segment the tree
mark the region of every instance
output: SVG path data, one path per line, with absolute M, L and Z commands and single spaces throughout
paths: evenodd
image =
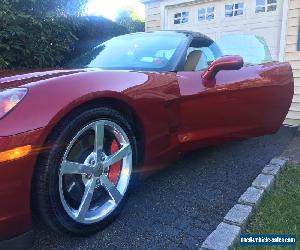
M 80 15 L 83 11 L 86 4 L 88 0 L 11 0 L 11 6 L 15 9 L 26 13 L 32 15 L 44 17 L 47 16 L 53 16 L 58 15 L 62 16 L 73 15 Z
M 133 32 L 141 32 L 145 31 L 145 23 L 144 18 L 139 16 L 138 14 L 134 9 L 130 8 L 128 9 L 124 9 L 119 12 L 117 17 L 116 22 L 125 27 L 132 33 Z

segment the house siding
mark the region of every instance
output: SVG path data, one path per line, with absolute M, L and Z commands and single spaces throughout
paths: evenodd
M 156 2 L 150 2 L 145 4 L 145 11 L 146 21 L 146 25 L 145 27 L 147 32 L 156 31 L 161 29 L 161 15 L 160 2 L 158 1 L 154 1 Z
M 290 62 L 293 70 L 294 78 L 294 84 L 295 84 L 293 101 L 289 112 L 286 119 L 285 123 L 290 125 L 299 126 L 300 124 L 300 52 L 298 49 L 299 33 L 300 11 L 300 0 L 290 0 L 288 17 L 287 30 L 286 44 L 285 53 L 285 60 Z

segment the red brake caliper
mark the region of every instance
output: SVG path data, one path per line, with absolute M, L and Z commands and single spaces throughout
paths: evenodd
M 120 161 L 110 166 L 110 167 L 108 175 L 109 179 L 112 183 L 117 184 L 121 171 L 121 161 Z M 112 141 L 111 148 L 111 154 L 113 154 L 117 152 L 120 148 L 117 141 L 115 139 Z

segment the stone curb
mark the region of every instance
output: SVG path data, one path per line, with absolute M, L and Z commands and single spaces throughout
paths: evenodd
M 262 171 L 263 174 L 274 175 L 272 176 L 277 176 L 281 170 L 281 166 L 279 165 L 270 164 L 266 165 Z
M 252 206 L 254 207 L 258 205 L 262 199 L 264 194 L 264 190 L 263 189 L 259 189 L 255 187 L 251 186 L 244 192 L 238 200 L 238 203 L 247 205 Z
M 259 174 L 255 180 L 253 181 L 252 186 L 258 189 L 269 191 L 272 186 L 274 183 L 275 177 L 273 175 Z
M 241 232 L 241 228 L 235 225 L 231 225 L 226 223 L 221 222 L 217 227 L 216 230 L 211 233 L 204 242 L 201 247 L 208 250 L 215 249 L 226 249 L 233 248 L 235 244 L 237 239 L 236 235 L 239 235 Z
M 224 222 L 230 224 L 236 225 L 242 228 L 243 230 L 243 227 L 246 223 L 252 214 L 253 210 L 253 207 L 251 206 L 240 204 L 236 204 L 227 214 L 224 218 Z
M 277 178 L 281 171 L 288 162 L 288 158 L 280 157 L 276 157 L 271 160 L 269 164 L 264 167 L 261 174 L 259 174 L 253 182 L 251 186 L 245 191 L 238 200 L 238 203 L 233 206 L 230 210 L 225 216 L 223 220 L 217 227 L 206 239 L 202 244 L 201 249 L 212 250 L 233 249 L 235 245 L 238 241 L 241 233 L 246 227 L 248 222 L 254 211 L 263 198 L 266 192 L 268 192 L 274 185 L 276 177 Z

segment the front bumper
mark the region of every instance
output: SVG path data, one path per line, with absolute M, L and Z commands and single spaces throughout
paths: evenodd
M 31 152 L 29 155 L 12 161 L 0 162 L 0 238 L 0 242 L 4 241 L 8 244 L 7 240 L 17 235 L 20 235 L 31 230 L 31 185 L 34 167 L 36 163 L 37 155 L 38 150 Z M 40 129 L 12 136 L 4 137 L 0 137 L 0 152 L 2 152 L 22 146 L 27 145 L 31 145 L 36 149 L 41 147 L 43 139 L 42 134 L 43 131 Z M 15 249 L 13 248 L 5 248 L 8 249 Z
M 33 231 L 29 231 L 27 232 L 22 234 L 8 240 L 6 240 L 0 241 L 0 250 L 6 250 L 10 249 L 19 250 L 23 250 L 27 249 L 31 247 L 33 243 Z

